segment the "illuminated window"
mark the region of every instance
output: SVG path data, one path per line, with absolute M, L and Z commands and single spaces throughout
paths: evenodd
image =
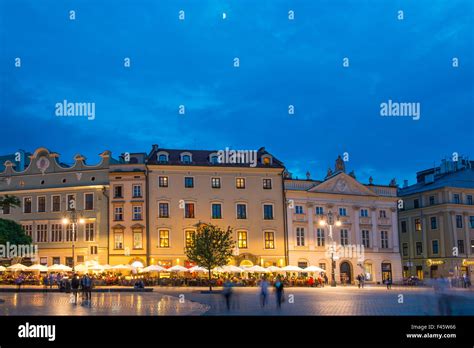
M 167 230 L 159 230 L 159 246 L 162 248 L 168 248 L 169 246 L 169 231 Z
M 275 248 L 274 237 L 274 232 L 265 232 L 265 249 L 273 249 Z
M 421 220 L 418 218 L 416 218 L 415 221 L 415 230 L 417 231 L 421 231 L 422 229 Z
M 242 249 L 248 248 L 247 247 L 247 232 L 245 231 L 238 231 L 238 247 Z
M 191 230 L 186 230 L 185 233 L 185 242 L 186 248 L 191 247 L 193 242 L 193 238 L 195 234 L 195 231 Z
M 185 218 L 194 218 L 195 216 L 194 203 L 185 203 Z
M 95 227 L 94 223 L 86 223 L 85 226 L 85 240 L 88 241 L 94 241 L 94 237 Z
M 211 179 L 211 184 L 212 188 L 221 188 L 221 183 L 220 178 L 214 178 L 216 177 L 212 178 Z
M 120 229 L 120 232 L 114 232 L 114 249 L 123 249 L 123 233 Z
M 37 236 L 36 241 L 39 242 L 47 242 L 47 229 L 48 225 L 46 224 L 37 224 L 36 227 Z
M 245 189 L 245 178 L 236 178 L 236 188 L 239 189 Z
M 168 187 L 168 177 L 166 176 L 160 176 L 159 179 L 159 187 Z
M 133 248 L 136 249 L 142 249 L 143 247 L 142 238 L 143 240 L 143 233 L 141 229 L 133 229 Z
M 325 234 L 324 229 L 320 228 L 318 228 L 317 231 L 317 246 L 320 247 L 324 247 L 325 245 Z

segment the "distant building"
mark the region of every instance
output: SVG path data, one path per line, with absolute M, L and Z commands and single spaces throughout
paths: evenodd
M 292 179 L 288 177 L 285 181 L 285 195 L 289 206 L 287 210 L 288 232 L 288 249 L 290 264 L 302 267 L 317 266 L 326 270 L 326 274 L 331 278 L 331 242 L 336 243 L 335 268 L 336 282 L 353 283 L 358 274 L 364 274 L 367 282 L 380 283 L 389 277 L 394 281 L 401 281 L 402 277 L 397 224 L 397 188 L 394 180 L 388 185 L 375 185 L 370 177 L 370 184 L 363 184 L 357 181 L 353 172 L 346 174 L 344 162 L 339 156 L 334 171 L 329 169 L 326 177 L 322 180 L 312 180 L 308 177 L 304 180 Z M 332 238 L 330 234 L 331 231 L 327 223 L 323 226 L 320 221 L 328 222 L 328 212 L 333 214 Z M 340 227 L 335 224 L 336 220 L 340 220 Z
M 402 258 L 405 276 L 415 275 L 419 278 L 431 278 L 468 275 L 472 278 L 474 262 L 474 162 L 461 158 L 457 161 L 443 160 L 440 166 L 417 172 L 417 183 L 410 186 L 406 185 L 398 191 L 399 196 L 403 199 L 404 207 L 399 214 L 399 224 Z

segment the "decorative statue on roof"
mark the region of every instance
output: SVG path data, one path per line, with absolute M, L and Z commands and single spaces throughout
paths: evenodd
M 372 185 L 373 185 L 373 178 L 371 175 L 369 178 L 369 184 Z
M 307 170 L 306 175 L 307 181 L 308 179 L 309 181 L 311 176 L 309 170 L 308 172 Z
M 339 155 L 337 159 L 336 158 L 335 167 L 335 172 L 339 172 L 340 171 L 345 172 L 345 164 L 343 160 L 340 155 Z
M 355 180 L 356 178 L 356 176 L 354 170 L 352 170 L 348 175 L 354 178 Z
M 331 169 L 329 167 L 327 173 L 326 178 L 332 176 L 333 173 Z
M 396 187 L 397 186 L 396 179 L 394 178 L 390 181 L 389 186 L 394 187 Z

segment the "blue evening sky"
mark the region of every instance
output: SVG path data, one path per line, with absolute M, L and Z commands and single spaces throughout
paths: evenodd
M 262 146 L 284 162 L 290 172 L 301 178 L 309 170 L 314 178 L 322 178 L 339 153 L 349 152 L 348 170 L 354 169 L 358 178 L 365 183 L 373 175 L 375 183 L 386 184 L 395 176 L 400 184 L 406 178 L 413 184 L 416 171 L 429 167 L 455 152 L 474 157 L 474 0 L 295 0 L 291 1 L 265 0 L 102 0 L 41 1 L 33 0 L 0 0 L 0 155 L 14 152 L 19 148 L 32 151 L 41 145 L 60 153 L 63 162 L 71 162 L 76 152 L 85 155 L 90 163 L 98 162 L 98 153 L 108 149 L 116 156 L 123 152 L 148 152 L 154 143 L 167 148 L 207 149 L 257 149 Z M 96 119 L 55 117 L 55 103 L 64 101 L 96 103 Z M 408 117 L 380 117 L 380 103 L 389 101 L 421 103 L 421 117 L 417 122 Z M 131 68 L 123 67 L 124 57 L 131 57 Z M 180 103 L 186 106 L 186 115 L 177 113 Z M 459 58 L 459 68 L 452 68 L 452 57 Z M 69 10 L 76 11 L 76 21 L 69 20 Z M 240 68 L 233 68 L 234 57 L 240 58 Z M 295 115 L 288 115 L 289 104 L 295 105 Z M 179 21 L 179 10 L 185 10 L 185 21 Z M 16 56 L 21 58 L 21 69 L 14 66 Z M 349 68 L 342 66 L 343 57 L 349 57 Z M 404 10 L 404 20 L 397 20 L 398 10 Z M 289 9 L 296 13 L 293 21 L 288 20 Z

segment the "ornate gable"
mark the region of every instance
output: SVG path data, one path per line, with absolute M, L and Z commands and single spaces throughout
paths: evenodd
M 356 195 L 373 196 L 377 196 L 375 193 L 367 188 L 352 177 L 342 172 L 340 172 L 332 177 L 317 185 L 308 190 L 308 192 L 318 192 L 339 194 Z

